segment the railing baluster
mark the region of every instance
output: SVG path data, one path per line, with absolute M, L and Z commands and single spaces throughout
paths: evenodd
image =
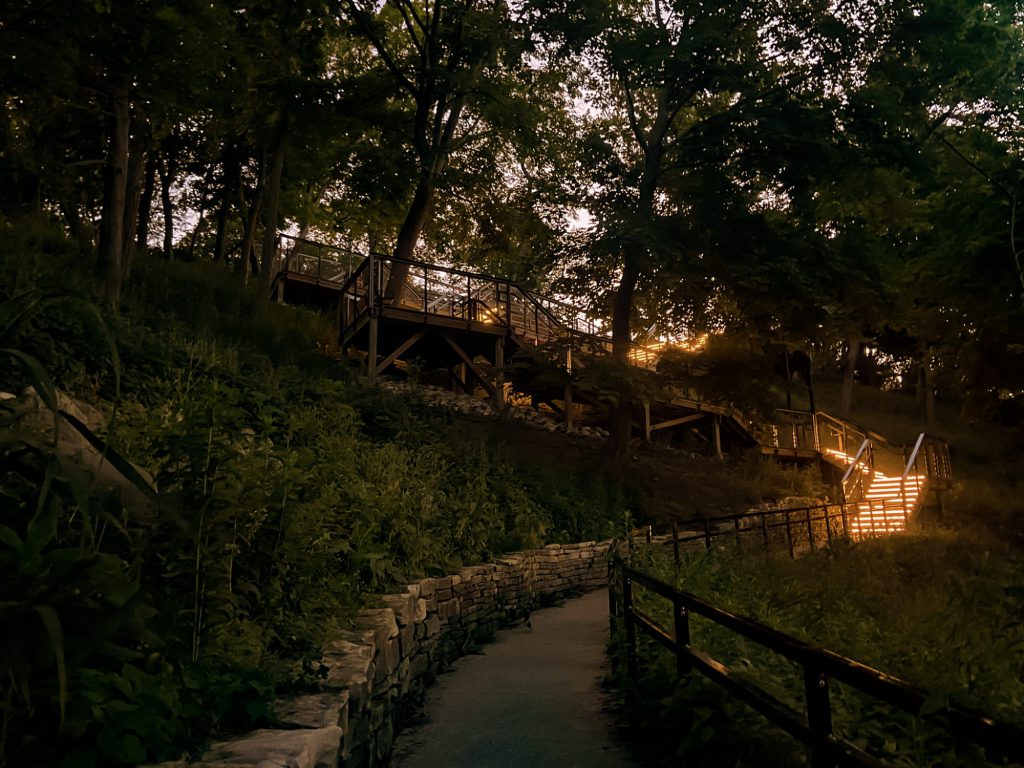
M 808 533 L 808 541 L 810 550 L 814 552 L 815 546 L 815 542 L 813 530 L 812 516 L 810 506 L 806 510 L 806 521 Z
M 760 516 L 761 520 L 762 533 L 765 552 L 768 552 L 770 548 L 769 533 L 767 518 L 767 514 L 762 512 Z
M 706 517 L 703 522 L 704 526 L 704 535 L 706 550 L 710 551 L 712 547 L 711 539 L 710 524 L 710 520 Z
M 794 559 L 794 544 L 792 534 L 790 511 L 786 509 L 785 516 L 785 522 L 787 542 L 788 550 L 790 558 Z

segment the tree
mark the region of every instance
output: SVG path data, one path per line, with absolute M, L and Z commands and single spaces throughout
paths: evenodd
M 731 206 L 746 219 L 755 198 L 783 176 L 778 162 L 755 167 L 773 158 L 761 147 L 777 127 L 772 122 L 792 104 L 821 102 L 822 80 L 844 60 L 851 21 L 845 24 L 820 3 L 699 4 L 656 0 L 586 5 L 597 32 L 582 45 L 582 59 L 592 63 L 595 82 L 591 88 L 599 115 L 588 151 L 599 157 L 592 183 L 598 191 L 589 206 L 599 222 L 590 246 L 600 255 L 605 273 L 617 273 L 611 304 L 613 354 L 622 365 L 628 364 L 637 289 L 655 293 L 684 275 L 692 287 L 693 305 L 705 303 L 719 291 L 706 256 L 717 251 L 719 264 L 727 260 L 724 250 L 729 224 L 726 215 L 713 216 L 712 208 Z M 612 412 L 608 459 L 612 464 L 621 459 L 629 439 L 631 402 L 626 392 Z
M 446 183 L 452 160 L 468 145 L 478 139 L 488 126 L 488 105 L 508 101 L 502 97 L 509 93 L 504 78 L 521 67 L 516 42 L 516 27 L 505 3 L 495 0 L 436 0 L 422 3 L 411 0 L 388 0 L 376 11 L 376 4 L 353 0 L 346 0 L 345 7 L 352 23 L 374 49 L 380 63 L 391 75 L 397 94 L 410 101 L 405 137 L 413 157 L 414 182 L 411 197 L 393 249 L 397 258 L 410 259 L 429 219 L 439 188 Z M 400 300 L 408 270 L 407 265 L 399 264 L 392 269 L 386 293 Z

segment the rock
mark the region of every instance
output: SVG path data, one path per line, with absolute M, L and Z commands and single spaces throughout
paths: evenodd
M 243 767 L 248 768 L 334 768 L 337 764 L 342 735 L 342 729 L 336 725 L 322 728 L 281 731 L 273 730 L 258 730 L 237 739 L 214 744 L 198 763 L 194 764 L 199 768 Z
M 344 727 L 346 723 L 349 693 L 346 689 L 338 692 L 304 695 L 275 702 L 271 708 L 271 712 L 281 725 L 297 728 L 314 729 L 324 728 L 336 725 Z
M 127 507 L 137 510 L 153 507 L 156 491 L 154 480 L 148 472 L 120 457 L 124 471 L 117 469 L 111 461 L 111 451 L 104 446 L 95 433 L 104 429 L 103 415 L 94 407 L 61 392 L 57 392 L 57 407 L 71 416 L 74 421 L 62 416 L 57 418 L 57 439 L 55 450 L 58 456 L 77 465 L 93 476 L 96 488 L 102 491 L 116 490 Z M 0 393 L 0 400 L 5 401 L 14 415 L 18 426 L 33 432 L 49 442 L 53 437 L 54 415 L 34 389 L 30 388 L 17 397 L 9 393 Z M 136 475 L 131 479 L 125 472 Z

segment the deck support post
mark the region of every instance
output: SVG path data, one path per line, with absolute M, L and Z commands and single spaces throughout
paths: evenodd
M 567 430 L 571 430 L 573 427 L 573 387 L 571 383 L 565 385 L 565 391 L 563 400 L 564 402 L 564 425 Z
M 505 363 L 504 359 L 505 343 L 504 337 L 498 337 L 495 342 L 495 386 L 492 398 L 493 407 L 496 412 L 500 412 L 504 410 L 504 367 Z
M 495 397 L 496 390 L 487 377 L 476 364 L 450 335 L 446 333 L 442 333 L 442 338 L 457 355 L 461 360 L 464 365 L 465 369 L 471 372 L 490 397 Z
M 426 331 L 421 330 L 413 334 L 405 341 L 389 354 L 376 366 L 375 375 L 379 375 L 381 373 L 396 360 L 426 335 Z
M 276 301 L 279 305 L 284 303 L 284 279 L 279 278 L 277 284 L 276 297 Z
M 646 443 L 651 443 L 652 439 L 651 406 L 650 408 L 650 401 L 644 400 L 642 405 L 643 409 L 643 424 L 644 438 Z
M 722 459 L 723 455 L 721 436 L 721 416 L 715 413 L 713 420 L 713 432 L 715 452 L 717 458 Z
M 375 384 L 378 366 L 377 364 L 378 350 L 378 331 L 379 319 L 373 310 L 369 320 L 369 334 L 368 347 L 367 370 L 371 386 Z

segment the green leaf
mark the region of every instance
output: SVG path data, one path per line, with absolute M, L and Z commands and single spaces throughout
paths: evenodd
M 68 685 L 64 649 L 64 638 L 58 614 L 51 606 L 34 606 L 34 610 L 38 613 L 48 634 L 51 650 L 55 658 L 58 672 L 60 716 L 60 731 L 63 732 L 68 696 Z
M 15 531 L 7 526 L 0 526 L 0 543 L 5 544 L 11 548 L 17 550 L 21 549 L 23 543 Z

